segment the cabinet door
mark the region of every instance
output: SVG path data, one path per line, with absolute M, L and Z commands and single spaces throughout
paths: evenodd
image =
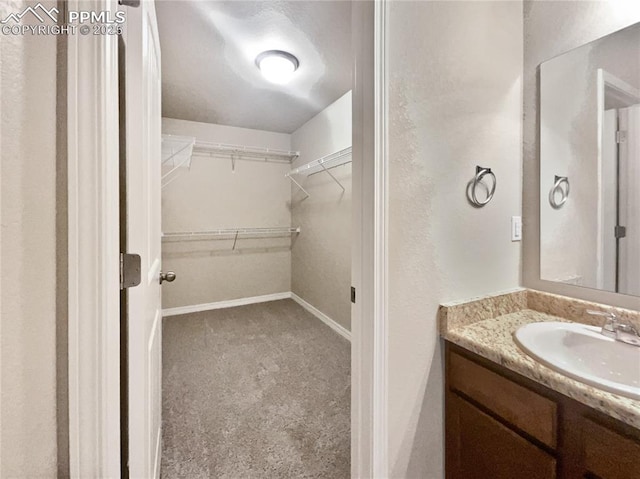
M 557 404 L 553 401 L 452 351 L 449 355 L 449 386 L 452 391 L 461 393 L 473 400 L 518 429 L 528 434 L 554 450 L 557 445 Z
M 640 478 L 640 442 L 624 436 L 586 418 L 583 421 L 583 449 L 582 453 L 585 461 L 585 469 L 591 474 L 603 479 L 623 479 Z
M 539 479 L 554 479 L 556 475 L 556 462 L 554 458 L 510 429 L 478 409 L 454 393 L 447 393 L 447 452 L 446 459 L 447 479 L 512 479 L 516 478 Z

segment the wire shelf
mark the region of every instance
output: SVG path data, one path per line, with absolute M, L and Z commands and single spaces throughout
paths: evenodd
M 348 147 L 310 162 L 292 170 L 284 176 L 299 175 L 304 175 L 308 176 L 352 162 L 351 153 L 352 155 L 352 148 Z
M 344 192 L 345 188 L 340 182 L 329 170 L 348 163 L 352 162 L 352 147 L 348 147 L 310 162 L 297 168 L 293 169 L 289 172 L 285 174 L 301 191 L 305 193 L 306 197 L 310 196 L 303 186 L 293 177 L 297 175 L 310 176 L 322 172 L 327 173 L 338 185 Z
M 267 148 L 207 142 L 203 141 L 197 141 L 194 147 L 194 155 L 205 156 L 224 159 L 231 159 L 233 168 L 235 168 L 235 160 L 244 160 L 266 162 L 272 162 L 289 164 L 299 156 L 300 152 Z
M 222 229 L 202 231 L 174 232 L 163 233 L 162 240 L 174 240 L 178 241 L 192 239 L 230 239 L 238 237 L 259 236 L 282 236 L 294 234 L 299 234 L 301 230 L 300 227 L 274 227 L 270 228 L 242 228 Z
M 162 134 L 161 157 L 161 167 L 162 171 L 161 184 L 163 188 L 177 177 L 180 169 L 190 169 L 193 148 L 195 143 L 195 138 L 180 136 Z

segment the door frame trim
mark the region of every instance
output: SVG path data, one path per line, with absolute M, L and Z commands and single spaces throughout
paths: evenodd
M 69 35 L 67 60 L 68 152 L 68 338 L 69 390 L 69 456 L 71 477 L 120 477 L 120 434 L 119 263 L 118 90 L 117 37 L 112 35 Z M 68 0 L 68 10 L 116 11 L 116 0 L 81 0 Z
M 387 106 L 388 102 L 387 45 L 386 39 L 388 11 L 388 0 L 380 0 L 375 2 L 354 2 L 352 14 L 353 21 L 354 73 L 353 104 L 353 214 L 352 281 L 357 293 L 356 303 L 352 305 L 352 398 L 351 477 L 383 479 L 389 477 L 388 418 L 388 305 L 388 221 L 387 217 L 388 179 L 388 144 Z
M 374 196 L 375 200 L 374 225 L 375 234 L 374 253 L 374 305 L 373 412 L 373 467 L 374 477 L 386 478 L 389 474 L 388 452 L 388 190 L 389 161 L 388 154 L 388 75 L 386 35 L 387 31 L 388 5 L 387 0 L 380 0 L 375 3 L 374 34 L 374 48 L 375 52 L 374 69 L 374 119 L 375 123 L 374 142 Z

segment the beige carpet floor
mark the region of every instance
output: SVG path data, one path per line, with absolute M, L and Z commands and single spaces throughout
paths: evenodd
M 163 320 L 163 429 L 162 478 L 228 478 L 239 479 L 262 478 L 348 478 L 350 474 L 350 343 L 290 299 L 273 302 L 171 317 Z

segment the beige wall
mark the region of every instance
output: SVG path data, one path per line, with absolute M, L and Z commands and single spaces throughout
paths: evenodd
M 539 80 L 538 68 L 541 63 L 558 55 L 639 21 L 640 17 L 640 3 L 613 0 L 607 1 L 583 1 L 577 2 L 551 1 L 543 2 L 526 0 L 524 4 L 524 120 L 523 133 L 524 145 L 523 220 L 524 224 L 523 263 L 523 282 L 525 286 L 554 293 L 636 309 L 640 308 L 640 298 L 627 296 L 541 280 L 540 275 L 540 200 L 538 112 L 539 97 L 537 84 Z
M 541 66 L 540 92 L 544 102 L 541 111 L 541 153 L 546 160 L 540 165 L 541 191 L 546 191 L 541 197 L 541 276 L 546 279 L 595 286 L 597 279 L 597 261 L 596 257 L 598 224 L 597 137 L 597 113 L 596 76 L 590 77 L 587 70 L 589 56 L 587 51 L 574 53 L 571 57 L 561 56 Z M 548 197 L 549 190 L 553 187 L 555 175 L 568 177 L 570 182 L 570 199 L 560 209 L 554 209 L 550 204 Z
M 284 176 L 291 165 L 249 161 L 237 161 L 234 173 L 229 160 L 194 155 L 190 168 L 162 190 L 162 226 L 164 232 L 221 229 L 241 227 L 271 227 L 291 225 L 289 180 Z M 163 286 L 163 308 L 193 305 L 291 291 L 291 255 L 289 238 L 239 239 L 235 250 L 232 250 L 233 240 L 188 241 L 176 243 L 163 242 L 163 271 L 175 271 L 178 279 Z M 163 133 L 192 136 L 204 141 L 290 150 L 290 135 L 269 132 L 163 118 Z
M 56 206 L 56 36 L 2 35 L 0 39 L 1 51 L 0 109 L 2 113 L 0 132 L 0 196 L 2 228 L 0 234 L 0 361 L 1 365 L 0 428 L 0 477 L 56 477 Z M 18 12 L 26 5 L 23 1 L 0 3 L 0 15 L 3 19 L 9 12 Z M 56 2 L 44 2 L 49 9 Z
M 395 478 L 443 478 L 443 399 L 442 352 L 437 329 L 437 312 L 439 303 L 518 287 L 520 280 L 520 243 L 510 241 L 510 217 L 521 213 L 521 140 L 522 4 L 518 2 L 451 1 L 447 2 L 394 2 L 390 4 L 388 40 L 390 85 L 389 90 L 389 274 L 389 439 L 391 476 Z M 474 209 L 465 198 L 465 186 L 474 174 L 476 165 L 491 167 L 497 176 L 497 188 L 494 199 L 484 208 Z
M 319 173 L 306 178 L 303 184 L 309 195 L 308 199 L 294 184 L 291 189 L 292 201 L 292 224 L 301 226 L 303 232 L 295 242 L 292 251 L 292 291 L 350 331 L 351 315 L 350 290 L 351 278 L 351 226 L 352 222 L 351 199 L 351 163 L 334 168 L 330 171 L 345 187 L 344 193 L 327 173 Z M 297 130 L 292 135 L 292 147 L 301 153 L 293 168 L 351 146 L 352 138 L 351 92 L 348 92 Z

